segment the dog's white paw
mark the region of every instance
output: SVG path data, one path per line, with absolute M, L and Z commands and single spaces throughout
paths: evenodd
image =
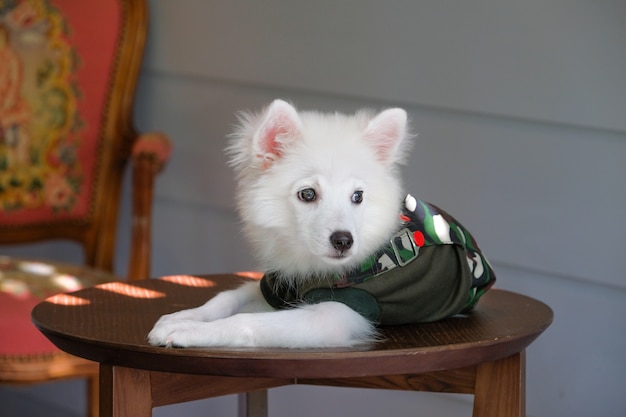
M 195 321 L 190 321 L 176 320 L 169 315 L 167 316 L 163 316 L 155 325 L 148 335 L 148 342 L 152 345 L 156 346 L 177 347 L 187 347 L 192 345 L 193 335 L 198 333 L 198 328 L 202 323 Z
M 244 346 L 255 346 L 253 333 L 246 325 L 240 325 L 233 327 L 230 320 L 219 320 L 212 322 L 185 321 L 171 320 L 159 320 L 148 335 L 148 342 L 154 346 L 181 347 Z
M 196 325 L 201 324 L 200 315 L 196 309 L 189 309 L 164 315 L 160 317 L 147 337 L 150 344 L 157 346 L 165 346 L 169 347 L 176 346 L 188 346 L 188 344 L 180 344 L 174 343 L 174 338 L 186 340 L 186 337 L 179 335 L 188 332 L 192 332 Z

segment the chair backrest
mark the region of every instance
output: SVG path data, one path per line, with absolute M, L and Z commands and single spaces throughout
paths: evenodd
M 0 2 L 0 243 L 16 243 L 50 239 L 71 239 L 83 244 L 87 264 L 108 270 L 112 270 L 118 209 L 123 176 L 137 136 L 132 125 L 133 98 L 145 41 L 146 23 L 146 8 L 143 0 L 16 0 Z

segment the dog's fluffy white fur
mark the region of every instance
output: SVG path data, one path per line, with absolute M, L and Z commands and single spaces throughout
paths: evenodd
M 242 114 L 227 151 L 237 177 L 237 204 L 244 230 L 265 272 L 276 272 L 291 285 L 309 279 L 315 279 L 354 268 L 385 243 L 398 227 L 403 194 L 398 167 L 405 160 L 411 140 L 407 130 L 407 116 L 404 110 L 395 108 L 376 113 L 361 111 L 353 115 L 298 112 L 290 103 L 276 99 L 263 112 Z M 200 307 L 162 316 L 147 337 L 153 345 L 180 346 L 279 347 L 301 348 L 350 346 L 371 341 L 377 336 L 374 326 L 352 309 L 338 302 L 328 302 L 275 311 L 265 301 L 256 282 L 220 294 Z

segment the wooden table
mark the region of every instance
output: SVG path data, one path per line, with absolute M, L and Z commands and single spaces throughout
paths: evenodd
M 218 292 L 238 286 L 246 280 L 259 278 L 253 274 L 174 276 L 142 281 L 108 283 L 67 295 L 54 296 L 36 306 L 32 313 L 33 322 L 60 350 L 101 363 L 101 417 L 151 416 L 153 407 L 221 395 L 257 391 L 290 384 L 310 384 L 470 393 L 475 394 L 474 415 L 499 417 L 524 415 L 524 351 L 552 322 L 552 310 L 540 301 L 506 291 L 492 290 L 484 296 L 470 317 L 456 317 L 433 323 L 383 328 L 384 341 L 356 348 L 291 350 L 287 349 L 215 348 L 186 349 L 154 347 L 146 343 L 146 336 L 157 319 L 163 314 L 201 305 Z M 248 409 L 249 414 L 264 415 L 263 390 L 256 398 L 261 407 Z

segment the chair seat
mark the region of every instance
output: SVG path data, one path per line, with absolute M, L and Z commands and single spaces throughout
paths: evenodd
M 14 361 L 27 362 L 29 358 L 36 356 L 39 360 L 43 357 L 60 354 L 59 350 L 46 338 L 38 331 L 31 321 L 30 315 L 32 310 L 39 302 L 52 295 L 74 291 L 111 281 L 118 280 L 117 276 L 94 269 L 75 265 L 45 262 L 7 257 L 0 257 L 0 332 L 2 339 L 0 346 L 0 368 Z

